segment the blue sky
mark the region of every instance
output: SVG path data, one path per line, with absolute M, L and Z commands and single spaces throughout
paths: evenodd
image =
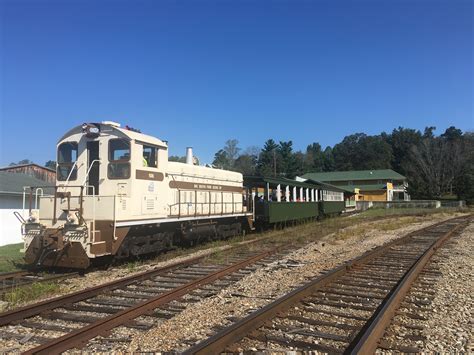
M 208 162 L 228 138 L 237 138 L 243 148 L 253 145 L 261 146 L 266 139 L 293 140 L 296 149 L 303 149 L 312 142 L 318 142 L 323 146 L 336 144 L 345 136 L 357 132 L 376 134 L 400 126 L 422 129 L 426 126 L 437 126 L 439 134 L 452 124 L 466 131 L 474 129 L 473 97 L 473 1 L 456 0 L 292 1 L 154 1 L 0 0 L 1 20 L 0 65 L 0 166 L 26 158 L 42 164 L 55 156 L 55 145 L 58 138 L 71 127 L 86 122 L 113 120 L 139 128 L 144 132 L 169 141 L 170 153 L 184 155 L 185 147 L 190 145 L 203 162 Z

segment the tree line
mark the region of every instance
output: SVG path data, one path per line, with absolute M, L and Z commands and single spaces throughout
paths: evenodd
M 305 151 L 294 151 L 293 141 L 277 141 L 270 139 L 263 143 L 263 148 L 252 147 L 242 150 L 237 139 L 226 140 L 224 147 L 216 152 L 212 165 L 218 168 L 236 171 L 248 175 L 259 175 L 292 178 L 311 172 L 324 172 L 354 170 L 392 169 L 407 177 L 409 184 L 409 192 L 413 199 L 431 199 L 452 196 L 474 202 L 474 132 L 463 132 L 452 125 L 440 135 L 435 134 L 436 127 L 426 127 L 423 132 L 413 129 L 400 127 L 389 133 L 384 132 L 378 135 L 368 135 L 364 133 L 356 133 L 345 137 L 341 142 L 323 149 L 319 143 L 315 142 L 308 145 Z
M 435 134 L 436 127 L 426 127 L 423 132 L 413 129 L 400 127 L 389 133 L 382 132 L 378 135 L 368 135 L 364 133 L 356 133 L 345 137 L 341 142 L 323 149 L 319 143 L 315 142 L 308 145 L 305 151 L 294 151 L 292 140 L 278 142 L 269 138 L 260 149 L 254 145 L 242 150 L 237 139 L 228 139 L 223 148 L 214 153 L 213 167 L 241 172 L 246 175 L 259 175 L 292 178 L 311 172 L 324 172 L 354 170 L 391 169 L 407 177 L 409 184 L 409 192 L 413 199 L 433 199 L 454 196 L 474 204 L 474 132 L 463 132 L 452 125 L 439 135 Z M 185 157 L 171 155 L 168 160 L 185 162 Z M 55 169 L 56 162 L 51 160 L 45 163 L 46 167 Z M 33 162 L 26 159 L 9 165 L 29 164 Z

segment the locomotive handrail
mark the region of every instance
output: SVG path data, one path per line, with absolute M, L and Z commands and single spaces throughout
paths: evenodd
M 95 162 L 101 163 L 101 160 L 100 159 L 96 159 L 92 161 L 86 173 L 85 180 L 84 178 L 83 186 L 85 186 L 88 180 L 89 174 Z
M 41 196 L 42 198 L 44 194 L 43 192 L 43 188 L 40 187 L 36 189 L 35 194 L 35 209 L 38 209 L 38 191 L 41 191 Z
M 65 183 L 64 188 L 68 186 L 69 180 L 75 167 L 77 167 L 77 161 L 78 163 L 77 159 L 72 166 Z
M 14 211 L 13 213 L 15 217 L 19 220 L 20 223 L 25 224 L 26 222 L 25 220 L 18 211 Z
M 26 196 L 26 188 L 28 187 L 24 186 L 23 189 L 23 209 L 22 213 L 23 217 L 25 216 L 25 212 Z
M 201 216 L 205 215 L 212 216 L 211 209 L 210 207 L 208 213 L 203 213 L 204 209 L 200 208 L 202 213 L 197 213 L 197 208 L 194 209 L 194 213 L 181 214 L 181 205 L 189 205 L 189 204 L 197 206 L 209 206 L 213 205 L 215 210 L 215 205 L 220 205 L 221 207 L 229 205 L 233 207 L 231 212 L 224 212 L 223 207 L 219 213 L 214 213 L 215 215 L 220 214 L 220 215 L 227 214 L 231 215 L 236 214 L 235 210 L 235 206 L 241 204 L 243 208 L 243 202 L 226 202 L 220 201 L 222 202 L 178 202 L 173 204 L 169 204 L 170 209 L 176 206 L 180 207 L 178 208 L 178 214 L 170 214 L 170 216 L 177 216 L 179 217 L 184 216 L 188 216 L 194 214 L 194 216 Z
M 116 201 L 117 195 L 114 195 L 114 206 L 113 223 L 113 239 L 114 241 L 117 240 L 116 233 Z
M 21 224 L 21 234 L 23 237 L 26 233 L 25 231 L 25 227 L 26 221 L 25 220 L 18 211 L 14 211 L 13 213 L 14 215 Z
M 92 222 L 92 228 L 93 240 L 95 243 L 95 225 L 96 227 L 95 220 L 95 202 L 96 198 L 95 193 L 95 186 L 91 185 L 87 185 L 85 186 L 87 189 L 92 188 L 93 207 L 92 210 L 93 208 L 92 217 L 93 215 Z M 81 198 L 81 206 L 82 204 L 82 196 Z M 81 220 L 82 218 L 82 212 L 81 214 Z M 93 162 L 91 165 L 92 166 Z M 82 193 L 82 190 L 81 191 Z
M 23 186 L 23 204 L 22 209 L 23 207 L 23 211 L 22 213 L 24 218 L 25 213 L 26 197 L 26 190 L 29 189 L 29 214 L 31 214 L 31 210 L 33 209 L 33 188 L 35 191 L 35 196 L 36 194 L 35 201 L 35 210 L 37 207 L 37 191 L 41 189 L 41 197 L 43 197 L 43 188 L 57 189 L 56 188 L 58 187 L 54 186 L 41 185 L 39 186 Z

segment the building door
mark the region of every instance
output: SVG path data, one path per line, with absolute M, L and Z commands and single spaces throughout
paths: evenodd
M 88 160 L 88 168 L 89 172 L 87 182 L 88 187 L 87 192 L 88 195 L 99 195 L 99 166 L 100 164 L 98 160 L 99 158 L 99 141 L 93 141 L 87 142 Z

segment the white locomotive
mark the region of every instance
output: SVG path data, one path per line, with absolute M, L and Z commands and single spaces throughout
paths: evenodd
M 82 124 L 72 129 L 61 138 L 57 145 L 57 182 L 53 193 L 38 196 L 39 204 L 37 212 L 33 209 L 33 201 L 42 189 L 33 187 L 29 190 L 29 200 L 30 218 L 23 224 L 25 239 L 25 258 L 28 264 L 37 265 L 86 268 L 95 260 L 115 257 L 119 258 L 159 251 L 178 241 L 193 242 L 201 238 L 223 238 L 239 234 L 252 227 L 252 213 L 244 201 L 249 201 L 243 186 L 243 177 L 240 173 L 193 165 L 192 151 L 188 149 L 186 163 L 168 161 L 168 146 L 166 142 L 112 122 Z

